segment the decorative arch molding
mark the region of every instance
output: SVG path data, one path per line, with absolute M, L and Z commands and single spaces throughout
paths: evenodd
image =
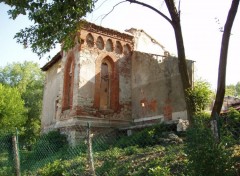
M 90 33 L 88 33 L 86 37 L 86 42 L 88 47 L 91 48 L 94 46 L 94 38 L 92 34 Z
M 102 37 L 100 36 L 97 37 L 96 45 L 98 49 L 103 50 L 105 46 L 104 47 L 104 42 Z
M 119 74 L 117 64 L 117 60 L 112 57 L 111 55 L 103 54 L 101 55 L 100 55 L 96 61 L 96 68 L 95 85 L 94 106 L 94 107 L 99 109 L 102 110 L 112 110 L 117 111 L 119 106 Z
M 62 109 L 62 111 L 69 109 L 72 109 L 73 103 L 73 95 L 74 81 L 74 77 L 75 61 L 73 52 L 71 52 L 67 58 L 64 69 L 64 77 L 63 92 Z
M 109 38 L 106 42 L 106 51 L 111 52 L 113 51 L 114 46 L 112 40 Z
M 129 44 L 125 44 L 123 47 L 123 52 L 125 56 L 130 56 L 131 52 L 131 48 Z
M 100 50 L 104 50 L 110 53 L 112 52 L 119 55 L 124 54 L 125 56 L 129 56 L 131 53 L 132 49 L 132 45 L 129 43 L 125 41 L 121 41 L 110 37 L 109 36 L 105 36 L 90 32 L 86 33 L 84 37 L 85 37 L 86 42 L 84 45 L 89 48 L 96 48 Z
M 123 50 L 123 47 L 121 42 L 120 41 L 116 41 L 115 46 L 115 52 L 118 54 L 122 54 Z

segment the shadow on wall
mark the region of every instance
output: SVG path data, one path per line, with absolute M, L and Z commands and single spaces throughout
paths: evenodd
M 103 119 L 118 120 L 125 120 L 132 121 L 131 114 L 131 60 L 129 56 L 125 56 L 119 59 L 115 63 L 109 55 L 105 56 L 105 57 L 95 61 L 96 62 L 82 62 L 79 67 L 79 81 L 76 83 L 73 75 L 74 71 L 70 71 L 76 66 L 72 66 L 69 64 L 65 66 L 70 66 L 70 69 L 66 68 L 65 71 L 68 72 L 63 75 L 69 79 L 64 79 L 64 86 L 63 105 L 68 99 L 66 107 L 68 108 L 63 108 L 61 113 L 59 119 L 69 119 L 70 117 L 83 116 L 95 117 Z M 74 99 L 75 99 L 77 103 L 73 103 Z M 55 110 L 60 112 L 60 107 L 59 110 Z M 88 76 L 93 75 L 95 76 Z

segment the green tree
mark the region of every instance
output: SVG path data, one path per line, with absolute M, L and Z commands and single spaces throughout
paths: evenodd
M 0 2 L 7 4 L 13 8 L 9 12 L 11 18 L 15 19 L 20 14 L 26 15 L 27 14 L 30 20 L 34 22 L 34 24 L 28 28 L 26 28 L 15 35 L 15 38 L 17 38 L 17 42 L 21 43 L 25 46 L 30 46 L 34 52 L 40 56 L 45 53 L 50 51 L 57 43 L 64 43 L 63 48 L 67 49 L 74 45 L 74 39 L 79 28 L 81 18 L 86 15 L 86 13 L 92 11 L 97 0 L 54 0 L 50 1 L 42 0 L 25 0 L 21 1 L 15 0 L 0 0 Z M 174 0 L 166 0 L 164 1 L 167 7 L 170 17 L 166 15 L 159 10 L 146 3 L 141 2 L 134 0 L 125 0 L 128 2 L 137 4 L 142 5 L 156 12 L 170 23 L 174 30 L 175 35 L 179 61 L 179 68 L 182 81 L 182 85 L 184 90 L 185 90 L 191 87 L 191 84 L 188 73 L 184 46 L 181 26 L 180 21 L 180 9 L 177 9 Z M 190 118 L 191 116 L 191 106 L 186 100 L 187 106 L 187 110 Z M 126 1 L 121 1 L 119 4 Z
M 222 141 L 217 142 L 213 139 L 215 138 L 211 130 L 206 125 L 206 117 L 201 116 L 197 116 L 195 120 L 195 124 L 187 130 L 186 137 L 185 154 L 186 152 L 188 160 L 187 165 L 188 171 L 188 175 L 195 176 L 232 176 L 236 174 L 233 165 L 234 165 L 234 161 L 232 157 L 232 150 L 229 149 L 229 145 L 226 145 L 226 141 L 233 140 L 228 136 L 222 136 Z
M 224 27 L 222 38 L 220 54 L 219 65 L 217 89 L 215 102 L 214 103 L 211 115 L 212 118 L 216 117 L 215 116 L 220 114 L 224 98 L 225 92 L 226 72 L 227 63 L 227 59 L 229 43 L 231 32 L 232 27 L 237 13 L 239 4 L 239 0 L 232 0 L 232 3 L 230 8 L 228 14 Z
M 21 96 L 17 88 L 13 88 L 6 85 L 2 85 L 0 82 L 0 133 L 10 132 L 14 132 L 15 130 L 15 128 L 22 128 L 26 121 L 26 115 L 25 117 L 26 110 L 24 106 L 24 102 L 21 98 Z
M 26 46 L 30 45 L 33 51 L 41 56 L 42 54 L 47 52 L 56 45 L 56 43 L 64 43 L 63 47 L 66 49 L 74 45 L 74 41 L 75 35 L 79 27 L 79 20 L 89 12 L 93 10 L 96 0 L 53 0 L 49 1 L 45 0 L 0 0 L 0 4 L 2 2 L 12 7 L 12 10 L 9 11 L 10 17 L 14 19 L 21 14 L 25 15 L 27 14 L 30 20 L 35 24 L 23 30 L 16 34 L 17 41 Z M 187 69 L 185 51 L 180 20 L 180 0 L 178 6 L 174 0 L 164 0 L 170 15 L 166 15 L 156 8 L 146 3 L 135 0 L 125 0 L 128 2 L 144 6 L 156 12 L 165 19 L 172 25 L 175 34 L 179 63 L 179 69 L 181 76 L 183 89 L 186 90 L 191 87 L 191 83 L 189 77 Z M 212 111 L 212 117 L 220 113 L 223 102 L 225 91 L 226 68 L 227 62 L 227 56 L 230 36 L 232 27 L 239 5 L 239 0 L 232 0 L 232 2 L 223 31 L 219 63 L 218 79 L 216 99 Z M 191 101 L 187 101 L 187 109 L 190 122 L 191 120 Z M 124 0 L 119 3 L 125 2 Z
M 35 23 L 28 28 L 23 29 L 15 35 L 17 42 L 22 44 L 26 47 L 30 46 L 33 52 L 34 52 L 41 56 L 45 53 L 49 52 L 58 43 L 62 43 L 64 40 L 64 47 L 71 47 L 74 43 L 72 39 L 74 38 L 76 33 L 79 28 L 79 22 L 82 17 L 86 15 L 86 13 L 91 12 L 94 6 L 94 3 L 98 0 L 50 0 L 52 1 L 44 0 L 0 0 L 0 4 L 2 2 L 8 5 L 12 8 L 8 13 L 12 19 L 16 19 L 19 14 L 28 15 L 29 19 Z
M 240 96 L 240 82 L 237 82 L 236 87 L 235 85 L 236 89 L 235 87 L 236 91 L 236 94 L 239 98 Z
M 192 105 L 193 101 L 187 97 L 187 92 L 185 91 L 189 89 L 192 87 L 187 67 L 187 63 L 186 59 L 184 42 L 182 32 L 181 20 L 180 15 L 180 2 L 178 7 L 177 9 L 176 2 L 173 0 L 164 0 L 165 3 L 169 13 L 169 15 L 166 15 L 156 8 L 144 2 L 142 2 L 135 0 L 125 0 L 127 1 L 136 4 L 141 5 L 154 11 L 167 21 L 169 22 L 169 23 L 172 27 L 174 31 L 176 41 L 177 51 L 179 63 L 179 70 L 181 77 L 182 85 L 184 92 L 185 96 L 186 106 L 188 114 L 188 119 L 191 125 L 192 121 L 192 116 L 193 114 L 192 109 Z M 170 17 L 167 16 L 171 15 L 170 16 Z
M 0 83 L 13 87 L 15 87 L 21 95 L 21 96 L 25 103 L 25 107 L 27 110 L 26 116 L 27 118 L 23 131 L 25 135 L 23 136 L 26 138 L 27 142 L 31 143 L 35 141 L 36 137 L 39 136 L 40 132 L 40 116 L 42 105 L 43 88 L 44 76 L 37 63 L 24 61 L 26 62 L 22 63 L 16 63 L 10 64 L 3 68 L 0 68 Z
M 225 96 L 235 96 L 236 94 L 236 86 L 232 84 L 231 85 L 227 85 L 226 88 L 225 92 Z
M 207 82 L 202 80 L 199 80 L 195 81 L 193 89 L 190 89 L 186 92 L 188 92 L 188 97 L 193 101 L 192 106 L 192 111 L 195 113 L 202 112 L 200 111 L 206 110 L 206 109 L 210 104 L 212 100 L 214 94 L 210 87 L 210 84 Z

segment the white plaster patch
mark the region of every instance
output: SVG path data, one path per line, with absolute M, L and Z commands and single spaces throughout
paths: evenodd
M 187 120 L 187 111 L 185 110 L 186 111 L 173 112 L 172 115 L 172 120 L 179 120 L 180 119 Z
M 95 83 L 95 66 L 93 65 L 86 65 L 82 67 L 81 66 L 80 73 L 80 77 L 81 85 L 80 85 L 81 87 L 85 85 L 88 81 L 89 82 Z

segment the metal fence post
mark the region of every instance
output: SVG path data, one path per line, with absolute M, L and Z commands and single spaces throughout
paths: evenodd
M 16 129 L 16 136 L 15 134 L 12 138 L 13 146 L 14 158 L 15 166 L 16 176 L 21 176 L 20 165 L 19 149 L 18 142 L 18 132 Z

